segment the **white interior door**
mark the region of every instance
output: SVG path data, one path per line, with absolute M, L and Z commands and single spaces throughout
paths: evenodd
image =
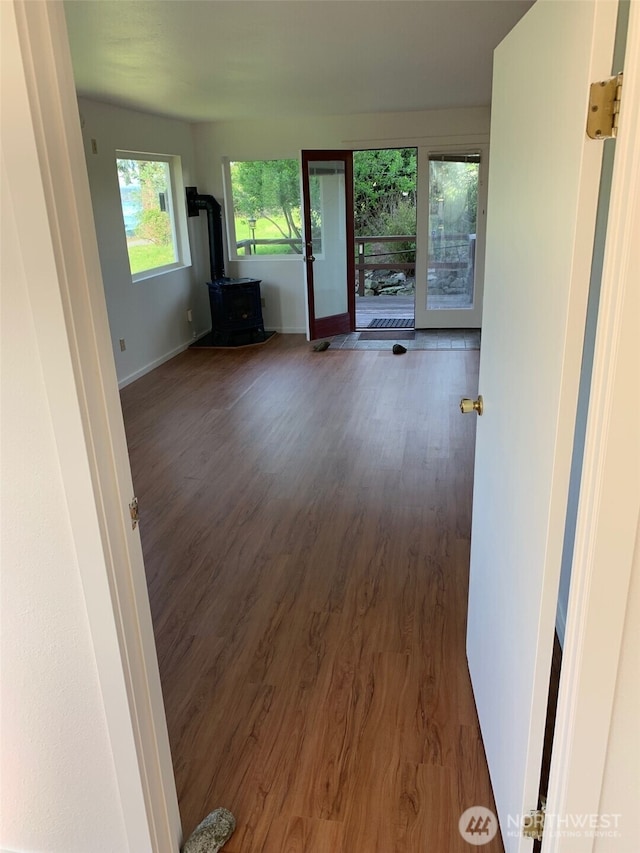
M 617 3 L 538 1 L 496 50 L 494 66 L 483 331 L 479 387 L 484 399 L 484 415 L 478 419 L 467 640 L 468 661 L 506 852 L 531 850 L 531 842 L 522 838 L 518 828 L 522 815 L 536 809 L 580 366 L 603 143 L 588 140 L 585 134 L 589 82 L 610 75 Z

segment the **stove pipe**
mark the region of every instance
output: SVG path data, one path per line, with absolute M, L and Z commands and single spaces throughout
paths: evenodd
M 221 206 L 212 195 L 199 194 L 196 187 L 186 187 L 187 210 L 189 217 L 198 216 L 201 209 L 206 210 L 207 214 L 211 276 L 212 281 L 220 280 L 225 278 L 222 229 Z

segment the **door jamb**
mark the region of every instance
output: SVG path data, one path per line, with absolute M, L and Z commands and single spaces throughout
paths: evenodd
M 546 811 L 555 816 L 598 815 L 616 690 L 616 683 L 640 512 L 640 481 L 628 472 L 640 469 L 640 449 L 637 428 L 640 417 L 640 400 L 631 390 L 637 382 L 638 339 L 636 329 L 640 306 L 637 282 L 640 277 L 640 248 L 637 241 L 640 225 L 640 4 L 631 3 L 625 62 L 624 96 L 614 165 L 591 386 L 564 650 Z M 562 853 L 570 843 L 572 853 L 592 851 L 593 838 L 565 839 L 551 832 L 542 842 L 542 853 Z
M 14 0 L 3 5 L 3 28 L 7 24 L 6 39 L 16 40 L 15 78 L 9 125 L 3 144 L 22 255 L 53 426 L 94 651 L 129 850 L 178 853 L 181 829 L 139 532 L 133 529 L 128 506 L 133 489 L 114 363 L 63 4 Z M 49 235 L 34 254 L 32 243 L 34 216 L 41 232 Z M 31 192 L 25 190 L 24 170 L 30 168 Z M 59 356 L 54 359 L 47 348 L 54 347 Z M 66 333 L 68 348 L 59 346 Z

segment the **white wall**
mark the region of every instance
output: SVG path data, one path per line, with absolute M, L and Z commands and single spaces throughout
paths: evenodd
M 222 160 L 298 158 L 302 149 L 357 149 L 428 145 L 435 147 L 443 145 L 487 142 L 490 120 L 488 107 L 451 110 L 344 116 L 307 117 L 277 120 L 248 120 L 198 124 L 194 128 L 199 191 L 211 193 L 222 203 L 223 197 Z M 285 332 L 304 332 L 306 328 L 305 309 L 306 299 L 303 264 L 300 258 L 284 258 L 275 260 L 253 257 L 227 264 L 227 275 L 262 278 L 262 295 L 265 300 L 264 317 L 267 328 Z
M 83 138 L 113 347 L 118 379 L 121 387 L 183 349 L 192 342 L 193 334 L 200 335 L 211 327 L 206 281 L 210 278 L 209 272 L 204 215 L 188 220 L 192 259 L 192 266 L 132 282 L 129 266 L 116 167 L 116 150 L 173 155 L 181 157 L 184 186 L 197 185 L 194 164 L 192 130 L 189 124 L 87 100 L 79 99 L 79 106 L 83 128 Z M 184 206 L 184 194 L 179 186 L 177 203 Z M 193 325 L 187 322 L 187 311 L 190 307 L 193 312 Z M 120 352 L 119 338 L 126 340 L 126 351 Z M 97 154 L 92 152 L 92 140 L 96 140 Z

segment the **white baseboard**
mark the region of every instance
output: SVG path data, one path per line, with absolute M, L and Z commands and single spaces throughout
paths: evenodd
M 189 348 L 192 343 L 209 333 L 210 329 L 201 333 L 170 351 L 155 359 L 144 366 L 118 381 L 118 388 L 121 389 L 135 381 L 150 372 L 157 367 Z
M 195 338 L 191 339 L 161 356 L 125 377 L 118 381 L 118 389 L 122 389 L 187 349 L 197 340 L 209 334 L 210 330 L 198 334 Z M 286 327 L 272 330 L 282 334 L 306 334 L 306 329 L 297 327 Z
M 283 334 L 306 334 L 306 327 L 280 327 L 273 330 L 277 332 Z

